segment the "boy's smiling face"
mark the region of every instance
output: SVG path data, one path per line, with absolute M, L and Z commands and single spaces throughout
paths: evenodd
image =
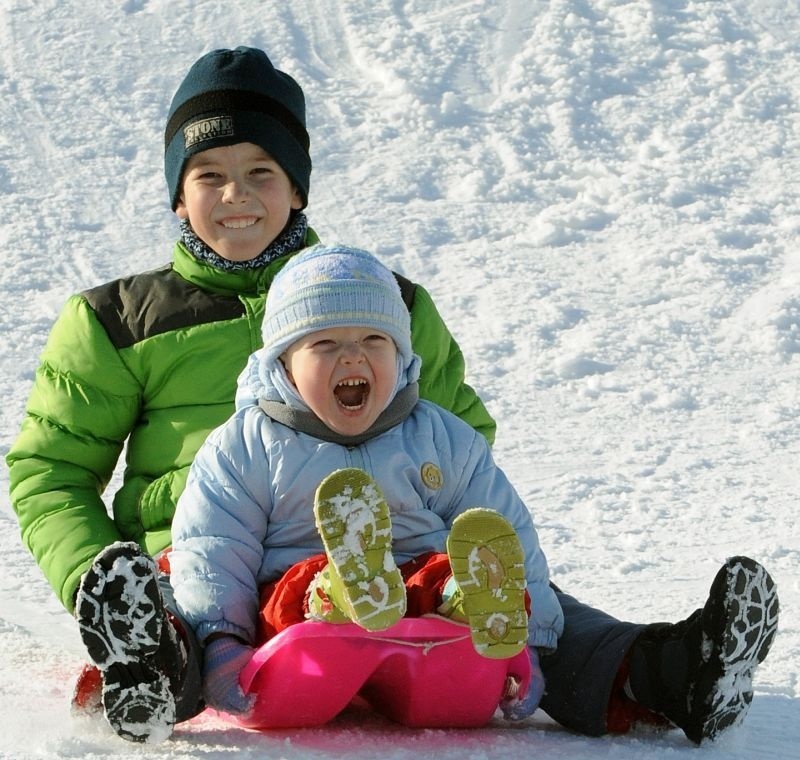
M 182 191 L 175 211 L 178 216 L 189 220 L 195 234 L 220 256 L 231 261 L 248 261 L 259 255 L 280 233 L 286 226 L 291 210 L 302 208 L 302 198 L 287 175 L 274 159 L 257 145 L 250 143 L 238 143 L 233 145 L 209 149 L 191 157 L 187 163 L 182 182 Z
M 313 332 L 292 344 L 281 357 L 289 377 L 301 397 L 317 417 L 332 431 L 346 435 L 358 435 L 366 431 L 375 421 L 390 401 L 397 382 L 397 349 L 392 338 L 387 334 L 372 328 L 358 327 L 335 327 Z

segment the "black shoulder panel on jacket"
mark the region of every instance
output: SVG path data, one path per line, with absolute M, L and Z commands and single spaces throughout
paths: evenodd
M 113 281 L 88 290 L 82 293 L 117 348 L 129 347 L 147 338 L 182 328 L 240 317 L 244 314 L 244 306 L 237 297 L 217 294 L 203 290 L 174 273 L 171 264 L 158 269 Z
M 403 276 L 395 272 L 392 272 L 400 288 L 403 300 L 408 310 L 411 311 L 414 301 L 416 288 L 416 284 Z

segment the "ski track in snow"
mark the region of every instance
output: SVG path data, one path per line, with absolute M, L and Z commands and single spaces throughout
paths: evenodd
M 533 512 L 557 584 L 623 619 L 679 620 L 703 602 L 717 568 L 731 554 L 746 553 L 764 563 L 777 581 L 783 611 L 771 656 L 756 673 L 754 702 L 745 725 L 698 751 L 677 731 L 595 739 L 571 735 L 541 714 L 511 729 L 499 721 L 480 731 L 405 730 L 355 707 L 328 728 L 260 734 L 233 728 L 206 714 L 178 727 L 173 740 L 153 748 L 125 744 L 99 723 L 70 718 L 68 696 L 84 657 L 74 621 L 61 609 L 21 541 L 6 494 L 0 506 L 0 724 L 0 758 L 288 758 L 403 758 L 435 753 L 442 758 L 699 758 L 795 758 L 800 714 L 800 544 L 798 509 L 800 314 L 800 186 L 800 9 L 774 0 L 647 2 L 643 0 L 549 0 L 394 2 L 215 3 L 203 0 L 125 0 L 119 3 L 4 0 L 0 6 L 0 182 L 5 212 L 0 230 L 5 259 L 0 306 L 0 450 L 5 455 L 17 432 L 39 354 L 61 305 L 72 292 L 167 261 L 178 227 L 169 209 L 162 169 L 162 130 L 170 98 L 189 65 L 209 48 L 258 45 L 305 87 L 314 164 L 308 218 L 325 241 L 358 244 L 429 289 L 465 354 L 469 377 L 500 423 L 495 455 Z

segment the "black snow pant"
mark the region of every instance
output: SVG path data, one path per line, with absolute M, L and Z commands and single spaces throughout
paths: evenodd
M 599 610 L 582 603 L 553 586 L 556 592 L 564 614 L 564 631 L 559 640 L 556 652 L 542 656 L 539 661 L 545 678 L 545 691 L 540 706 L 549 716 L 563 726 L 585 735 L 598 736 L 607 733 L 606 718 L 609 701 L 616 676 L 625 656 L 644 625 L 622 622 Z
M 176 610 L 173 592 L 168 575 L 161 573 L 159 577 L 159 587 L 166 610 L 175 620 L 179 621 L 179 634 L 185 643 L 187 658 L 186 667 L 180 686 L 179 693 L 173 695 L 176 703 L 176 718 L 177 722 L 188 720 L 201 712 L 205 707 L 202 692 L 202 651 L 191 628 L 182 621 Z

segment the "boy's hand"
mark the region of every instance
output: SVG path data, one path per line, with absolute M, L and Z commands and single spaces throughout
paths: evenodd
M 230 714 L 247 714 L 252 708 L 255 701 L 255 695 L 245 695 L 239 684 L 239 674 L 256 650 L 234 637 L 225 635 L 211 640 L 205 648 L 203 671 L 203 692 L 207 705 Z
M 545 688 L 545 680 L 539 662 L 537 650 L 530 646 L 528 650 L 531 662 L 531 677 L 527 692 L 520 697 L 519 695 L 504 699 L 499 703 L 505 720 L 519 721 L 531 716 L 537 709 Z

